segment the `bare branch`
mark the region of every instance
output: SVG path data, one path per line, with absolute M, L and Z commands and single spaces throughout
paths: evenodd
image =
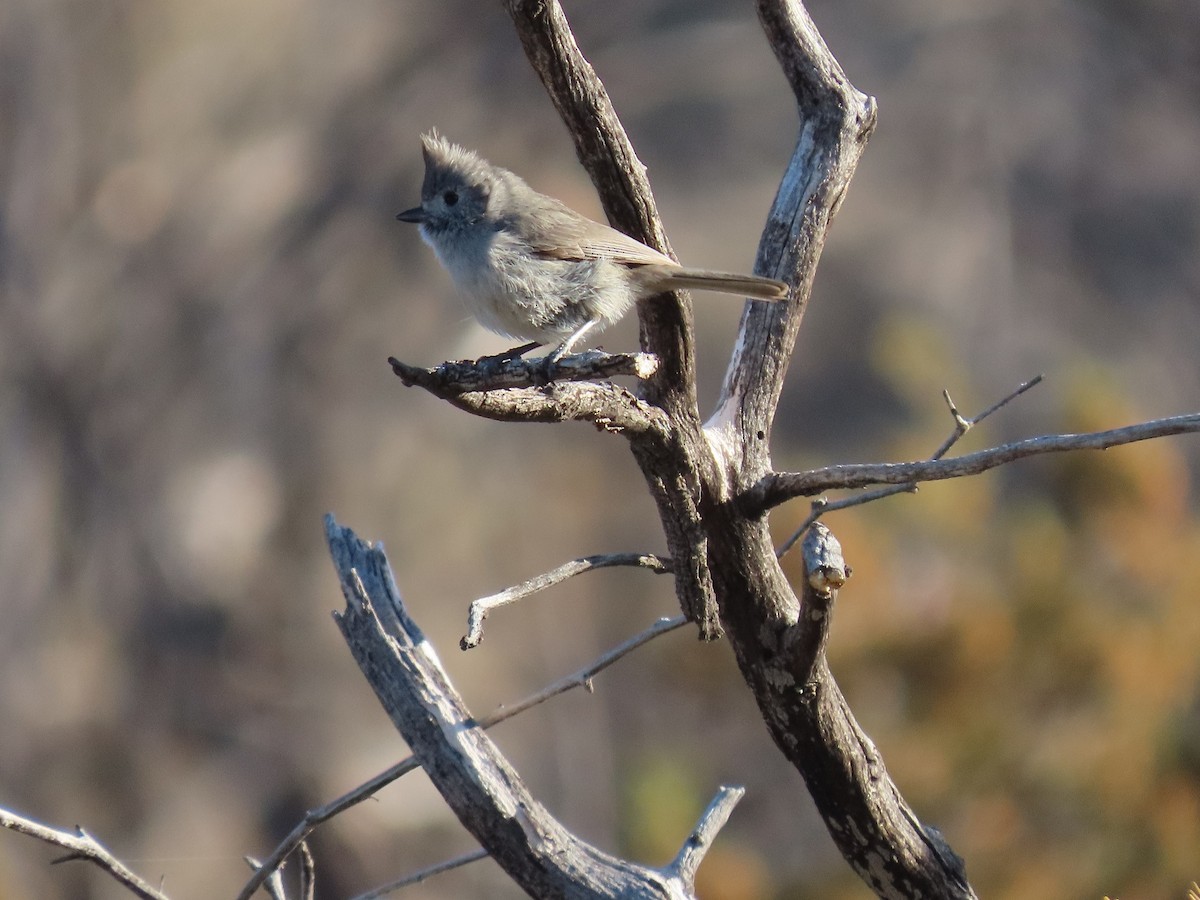
M 726 823 L 734 808 L 745 794 L 745 788 L 740 786 L 722 786 L 701 816 L 692 832 L 684 843 L 675 859 L 668 867 L 668 871 L 678 877 L 689 890 L 693 889 L 697 871 L 717 835 Z
M 277 870 L 290 855 L 304 845 L 304 840 L 321 824 L 374 795 L 381 789 L 419 766 L 415 757 L 410 756 L 347 793 L 323 806 L 309 811 L 266 860 L 238 895 L 237 900 L 250 900 L 271 872 Z M 686 625 L 687 619 L 681 616 L 659 620 L 647 629 L 608 651 L 580 670 L 561 679 L 511 705 L 501 707 L 489 715 L 476 720 L 479 728 L 488 729 L 566 691 L 580 687 L 591 690 L 592 678 L 622 657 L 655 638 Z
M 745 793 L 745 788 L 723 786 L 703 814 L 667 871 L 672 876 L 679 879 L 690 891 L 693 887 L 696 871 L 733 809 Z M 681 616 L 670 619 L 662 619 L 649 629 L 625 642 L 575 674 L 559 681 L 520 703 L 501 709 L 478 722 L 480 727 L 488 728 L 572 687 L 587 685 L 597 673 L 631 651 L 660 635 L 683 626 L 687 620 Z M 487 857 L 489 853 L 481 848 L 419 870 L 394 881 L 357 896 L 353 900 L 374 900 L 401 888 L 418 883 L 430 877 Z
M 577 155 L 596 185 L 610 220 L 620 229 L 664 252 L 670 252 L 651 194 L 645 167 L 638 159 L 601 81 L 578 47 L 559 3 L 536 0 L 505 0 L 505 6 L 513 20 L 531 66 L 538 75 L 575 142 Z
M 749 304 L 743 315 L 733 355 L 728 365 L 717 410 L 710 419 L 709 429 L 719 424 L 731 428 L 738 457 L 732 461 L 737 476 L 753 479 L 767 469 L 769 437 L 786 371 L 811 292 L 818 262 L 831 224 L 876 123 L 876 102 L 851 85 L 802 4 L 785 0 L 758 0 L 756 5 L 763 28 L 797 98 L 800 126 L 796 145 L 773 202 L 758 247 L 754 271 L 788 281 L 794 287 L 787 303 Z
M 68 855 L 57 859 L 55 863 L 79 860 L 91 862 L 109 874 L 136 896 L 148 900 L 168 900 L 167 895 L 152 887 L 134 873 L 82 828 L 77 826 L 74 834 L 47 826 L 0 807 L 0 827 L 30 836 L 49 844 L 68 850 Z
M 973 427 L 1039 384 L 1044 380 L 1044 374 L 1039 374 L 1020 385 L 1013 391 L 970 419 L 963 419 L 947 390 L 943 390 L 943 395 L 955 424 L 955 429 L 942 445 L 931 455 L 930 459 L 940 459 Z
M 765 33 L 793 92 L 803 119 L 826 114 L 830 107 L 845 106 L 850 108 L 867 106 L 867 111 L 874 111 L 874 102 L 856 90 L 823 39 L 802 3 L 773 0 L 757 0 L 757 11 Z
M 624 388 L 610 382 L 584 382 L 556 381 L 547 384 L 543 374 L 541 387 L 499 387 L 497 378 L 479 382 L 482 386 L 472 390 L 465 389 L 472 379 L 457 370 L 473 368 L 472 364 L 447 363 L 432 369 L 411 366 L 389 357 L 393 371 L 409 386 L 418 386 L 461 409 L 486 418 L 516 422 L 542 422 L 581 421 L 590 422 L 605 430 L 635 435 L 666 428 L 665 416 Z M 525 363 L 517 361 L 506 365 L 538 367 L 538 363 Z M 530 377 L 514 377 L 514 381 L 533 383 Z M 645 356 L 637 353 L 629 358 Z
M 478 646 L 483 637 L 483 623 L 492 610 L 511 604 L 582 573 L 600 568 L 622 566 L 647 568 L 657 574 L 671 573 L 670 561 L 652 554 L 623 553 L 621 554 L 597 555 L 576 559 L 496 594 L 477 599 L 469 606 L 467 634 L 460 641 L 461 649 L 468 650 Z
M 302 841 L 298 849 L 300 858 L 300 883 L 299 892 L 300 900 L 314 900 L 315 894 L 315 862 L 310 850 L 306 841 Z
M 477 721 L 481 727 L 488 728 L 566 691 L 576 687 L 583 687 L 591 691 L 591 682 L 595 675 L 629 653 L 663 634 L 681 627 L 689 621 L 683 616 L 659 619 L 655 624 L 608 651 L 582 669 L 555 682 L 512 706 L 502 707 L 490 715 Z
M 1152 420 L 1111 430 L 1078 434 L 1043 435 L 953 458 L 902 463 L 858 464 L 832 466 L 798 473 L 772 473 L 763 477 L 743 498 L 747 509 L 764 511 L 799 496 L 807 496 L 831 489 L 855 488 L 873 484 L 900 484 L 941 480 L 977 474 L 1014 461 L 1038 455 L 1087 449 L 1102 450 L 1115 446 L 1173 435 L 1200 432 L 1200 414 L 1189 414 Z
M 805 532 L 811 524 L 827 513 L 869 503 L 902 493 L 917 493 L 918 484 L 911 481 L 900 485 L 892 486 L 833 501 L 823 498 L 813 501 L 809 515 L 793 533 L 776 551 L 776 558 L 782 558 Z M 1040 373 L 971 419 L 962 418 L 947 389 L 942 392 L 955 424 L 954 429 L 940 447 L 931 455 L 930 460 L 940 459 L 973 427 L 1040 383 L 1044 377 Z
M 560 823 L 533 797 L 518 775 L 465 707 L 430 645 L 406 611 L 382 550 L 368 545 L 327 517 L 327 537 L 347 605 L 335 618 L 352 653 L 390 718 L 460 822 L 520 887 L 533 896 L 591 897 L 679 897 L 678 883 L 660 871 L 616 858 L 579 839 Z
M 759 19 L 796 95 L 800 120 L 798 140 L 761 239 L 755 271 L 785 278 L 794 285 L 790 302 L 745 313 L 718 407 L 704 429 L 717 460 L 717 474 L 703 483 L 703 524 L 711 578 L 726 633 L 777 747 L 802 775 L 834 841 L 855 871 L 880 896 L 974 897 L 958 860 L 923 828 L 891 780 L 875 747 L 858 725 L 832 677 L 815 629 L 804 631 L 800 620 L 821 608 L 809 584 L 802 603 L 779 568 L 756 491 L 769 475 L 768 446 L 778 398 L 827 234 L 875 123 L 875 102 L 851 86 L 799 0 L 758 0 Z M 806 650 L 812 677 L 803 681 Z
M 303 818 L 259 867 L 237 895 L 237 900 L 249 900 L 258 889 L 263 886 L 269 876 L 280 868 L 288 857 L 299 849 L 305 847 L 305 840 L 318 826 L 367 799 L 405 774 L 419 767 L 415 758 L 410 756 L 345 794 L 325 805 L 307 812 Z
M 609 354 L 597 348 L 560 358 L 550 373 L 545 359 L 479 360 L 448 361 L 432 368 L 412 367 L 392 357 L 388 360 L 395 374 L 408 386 L 418 386 L 440 396 L 517 387 L 540 387 L 552 380 L 558 382 L 604 379 L 620 376 L 631 376 L 641 379 L 649 378 L 657 370 L 657 359 L 649 353 L 629 353 Z
M 487 851 L 481 848 L 422 869 L 396 880 L 356 896 L 352 900 L 375 900 L 404 887 L 416 884 L 438 874 L 458 868 L 488 857 Z

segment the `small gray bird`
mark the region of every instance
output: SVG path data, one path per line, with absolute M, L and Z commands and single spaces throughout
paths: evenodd
M 419 224 L 422 238 L 431 246 L 479 322 L 493 332 L 531 342 L 506 354 L 513 358 L 541 344 L 558 344 L 549 359 L 556 362 L 593 329 L 604 327 L 622 318 L 638 301 L 665 291 L 690 288 L 779 301 L 787 295 L 788 285 L 766 278 L 685 268 L 667 256 L 610 227 L 584 217 L 557 200 L 535 191 L 523 179 L 432 132 L 421 136 L 425 169 L 420 206 L 398 214 L 398 220 Z

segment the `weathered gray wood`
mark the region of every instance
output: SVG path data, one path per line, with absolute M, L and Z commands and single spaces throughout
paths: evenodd
M 465 706 L 424 635 L 406 611 L 382 549 L 362 542 L 354 533 L 326 517 L 326 535 L 347 605 L 335 618 L 361 670 L 411 751 L 460 821 L 519 886 L 535 898 L 692 898 L 694 866 L 660 870 L 635 864 L 606 853 L 574 836 L 533 797 L 518 775 Z

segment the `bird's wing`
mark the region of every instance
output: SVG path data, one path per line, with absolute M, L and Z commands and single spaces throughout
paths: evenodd
M 672 259 L 629 236 L 608 226 L 583 217 L 556 200 L 539 209 L 537 217 L 525 217 L 516 230 L 529 240 L 536 254 L 545 258 L 576 261 L 606 259 L 632 266 L 647 265 L 678 265 Z

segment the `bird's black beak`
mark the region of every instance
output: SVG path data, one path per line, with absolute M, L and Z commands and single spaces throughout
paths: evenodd
M 397 214 L 396 218 L 400 221 L 419 224 L 425 221 L 425 213 L 421 207 L 417 207 L 403 211 Z

